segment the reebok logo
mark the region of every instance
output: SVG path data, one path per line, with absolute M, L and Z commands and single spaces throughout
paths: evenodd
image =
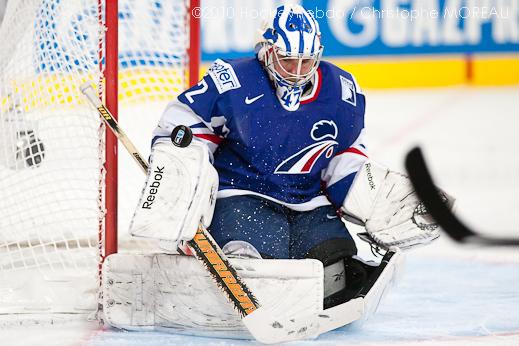
M 260 94 L 262 95 L 259 95 L 251 99 L 249 99 L 248 95 L 245 99 L 245 103 L 248 105 L 249 105 L 253 103 L 258 100 L 264 96 L 264 94 Z
M 333 275 L 332 277 L 334 278 L 334 282 L 336 282 L 341 281 L 344 277 L 344 271 L 340 271 L 342 272 Z
M 154 171 L 152 172 L 155 173 L 155 174 L 153 178 L 153 182 L 149 185 L 149 192 L 147 197 L 142 206 L 142 209 L 147 209 L 151 210 L 152 205 L 155 199 L 155 196 L 158 192 L 158 187 L 159 189 L 161 183 L 160 181 L 162 180 L 165 167 L 156 167 Z
M 366 167 L 366 171 L 369 187 L 370 185 L 371 190 L 373 190 L 376 188 L 371 171 L 371 164 L 369 163 L 365 165 Z

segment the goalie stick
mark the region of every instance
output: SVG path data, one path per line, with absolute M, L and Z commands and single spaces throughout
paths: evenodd
M 237 274 L 236 270 L 231 264 L 221 249 L 206 229 L 200 223 L 195 237 L 187 243 L 197 258 L 209 272 L 212 278 L 218 286 L 226 295 L 240 314 L 244 324 L 255 339 L 263 343 L 269 344 L 301 339 L 317 336 L 318 323 L 309 315 L 307 321 L 303 321 L 304 326 L 294 330 L 293 318 L 276 318 L 274 313 L 260 306 L 255 296 Z M 86 96 L 89 101 L 97 110 L 102 118 L 121 142 L 145 173 L 147 173 L 148 165 L 131 141 L 120 127 L 115 119 L 101 101 L 88 81 L 80 87 L 81 92 Z M 314 328 L 306 328 L 310 325 Z
M 442 200 L 434 183 L 426 164 L 420 148 L 416 147 L 411 150 L 407 155 L 405 161 L 405 166 L 411 181 L 418 195 L 432 216 L 450 237 L 457 242 L 483 245 L 504 246 L 519 246 L 519 238 L 496 238 L 484 236 L 468 227 L 452 213 Z

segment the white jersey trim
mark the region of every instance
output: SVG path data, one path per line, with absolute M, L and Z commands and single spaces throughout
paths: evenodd
M 269 196 L 265 195 L 255 192 L 247 190 L 235 189 L 227 189 L 218 191 L 217 195 L 217 199 L 221 199 L 234 196 L 251 195 L 258 196 L 268 200 L 284 206 L 295 211 L 310 211 L 322 206 L 331 205 L 330 201 L 328 200 L 326 196 L 321 195 L 314 198 L 307 202 L 302 203 L 298 204 L 294 204 L 283 202 Z
M 363 145 L 365 137 L 365 129 L 362 129 L 359 135 L 350 148 L 356 149 L 361 155 L 359 153 L 344 151 L 335 156 L 330 162 L 327 168 L 323 170 L 321 176 L 322 180 L 326 182 L 327 187 L 329 187 L 351 174 L 358 172 L 364 163 L 368 158 L 365 147 Z

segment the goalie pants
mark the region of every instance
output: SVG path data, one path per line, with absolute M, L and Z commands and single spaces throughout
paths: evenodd
M 222 247 L 230 241 L 239 240 L 247 242 L 254 246 L 264 258 L 289 259 L 315 258 L 320 260 L 326 265 L 334 262 L 341 258 L 348 257 L 356 254 L 357 250 L 354 242 L 345 225 L 337 216 L 334 206 L 322 206 L 310 211 L 298 212 L 276 203 L 256 196 L 245 195 L 229 197 L 217 200 L 212 223 L 209 229 L 216 242 Z

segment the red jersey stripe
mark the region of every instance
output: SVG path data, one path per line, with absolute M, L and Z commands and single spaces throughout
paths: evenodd
M 359 150 L 351 147 L 347 149 L 340 152 L 335 155 L 337 156 L 346 153 L 352 153 L 356 154 L 361 155 L 367 158 L 368 156 Z
M 223 139 L 220 137 L 216 135 L 206 134 L 194 134 L 195 137 L 209 141 L 218 145 L 219 144 L 221 143 Z

